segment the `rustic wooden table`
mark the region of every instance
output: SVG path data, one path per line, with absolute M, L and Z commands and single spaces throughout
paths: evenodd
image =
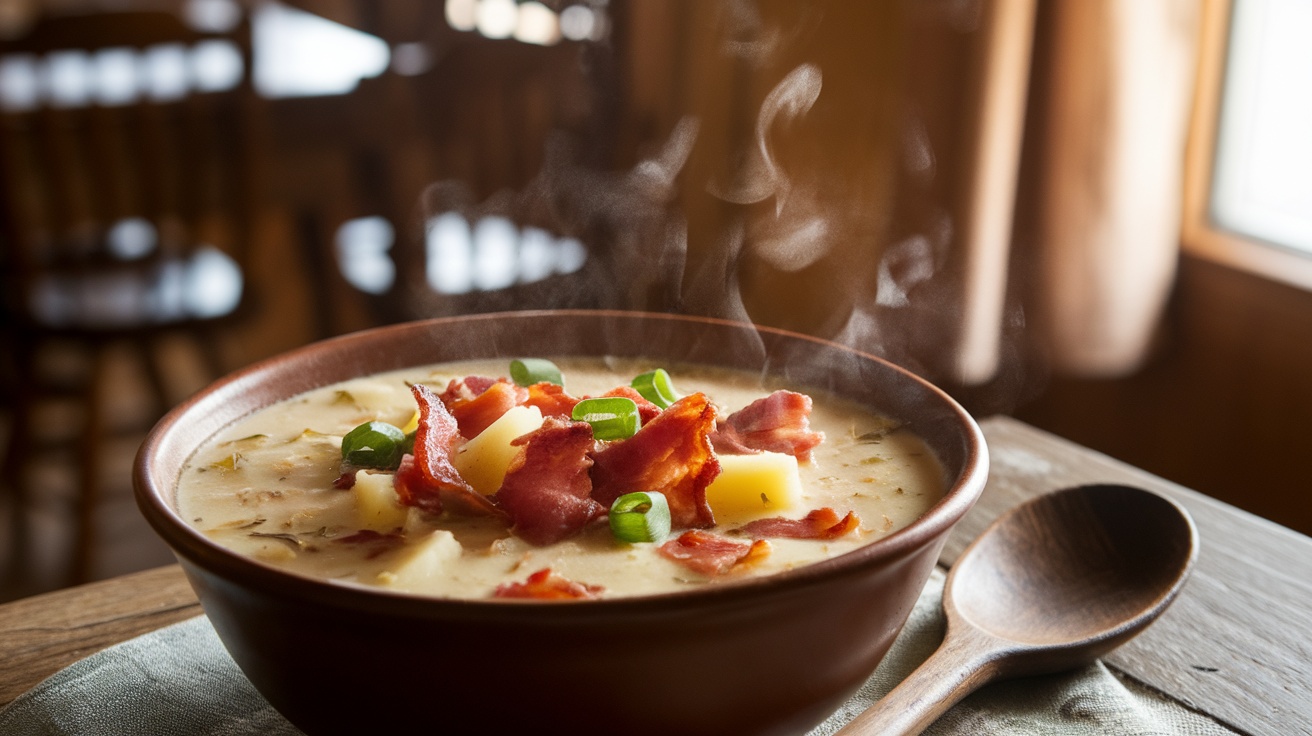
M 1312 539 L 1016 421 L 999 417 L 982 421 L 993 463 L 989 484 L 976 508 L 962 521 L 945 549 L 940 563 L 949 567 L 963 548 L 996 516 L 1023 500 L 1051 489 L 1077 484 L 1110 482 L 1137 485 L 1177 500 L 1191 512 L 1200 533 L 1201 550 L 1194 574 L 1179 598 L 1155 625 L 1105 659 L 1110 667 L 1239 732 L 1249 734 L 1312 734 L 1312 605 Z M 171 566 L 0 605 L 0 706 L 66 665 L 116 643 L 202 612 L 179 567 Z

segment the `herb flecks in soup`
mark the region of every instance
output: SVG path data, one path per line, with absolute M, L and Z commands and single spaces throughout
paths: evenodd
M 912 523 L 944 494 L 944 470 L 922 439 L 866 408 L 820 393 L 763 384 L 757 375 L 700 367 L 656 368 L 630 361 L 524 359 L 513 363 L 465 362 L 380 374 L 317 389 L 259 411 L 210 439 L 191 459 L 179 479 L 178 504 L 182 516 L 222 546 L 299 574 L 442 597 L 572 599 L 652 594 L 790 569 L 851 551 Z

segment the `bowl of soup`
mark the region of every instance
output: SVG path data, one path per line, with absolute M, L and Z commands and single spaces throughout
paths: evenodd
M 906 620 L 952 528 L 983 491 L 988 461 L 983 437 L 973 419 L 942 390 L 890 362 L 829 341 L 745 323 L 677 315 L 600 311 L 542 311 L 463 316 L 393 325 L 319 342 L 248 367 L 207 387 L 164 417 L 141 445 L 133 474 L 138 503 L 153 528 L 171 546 L 219 636 L 245 675 L 271 704 L 309 735 L 415 728 L 455 733 L 799 734 L 837 710 L 872 673 Z

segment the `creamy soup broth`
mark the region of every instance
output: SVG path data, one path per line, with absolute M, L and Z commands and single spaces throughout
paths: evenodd
M 440 393 L 449 380 L 470 375 L 507 376 L 507 361 L 458 363 L 380 374 L 314 390 L 261 410 L 227 428 L 202 446 L 181 472 L 177 497 L 181 516 L 215 542 L 234 551 L 292 572 L 336 581 L 443 597 L 486 598 L 501 583 L 524 580 L 530 573 L 547 567 L 573 581 L 603 587 L 605 597 L 662 593 L 714 581 L 658 554 L 654 543 L 629 544 L 617 541 L 604 521 L 567 540 L 539 548 L 510 535 L 504 523 L 447 512 L 437 517 L 410 508 L 398 535 L 361 535 L 361 510 L 353 492 L 333 486 L 341 471 L 341 437 L 361 423 L 379 419 L 402 427 L 411 421 L 416 407 L 408 383 L 420 382 Z M 800 464 L 801 508 L 758 515 L 800 518 L 813 508 L 831 507 L 841 515 L 854 510 L 862 519 L 859 531 L 834 540 L 771 539 L 768 557 L 714 580 L 770 574 L 838 555 L 879 539 L 911 523 L 941 498 L 945 487 L 945 471 L 920 437 L 861 407 L 802 387 L 787 387 L 812 396 L 811 428 L 826 434 L 810 462 Z M 782 386 L 765 383 L 757 375 L 717 369 L 667 366 L 680 392 L 703 391 L 725 415 Z M 634 361 L 557 359 L 568 392 L 575 396 L 600 395 L 655 366 Z M 748 519 L 716 517 L 718 534 Z

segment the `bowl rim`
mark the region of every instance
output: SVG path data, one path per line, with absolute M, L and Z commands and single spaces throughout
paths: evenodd
M 909 554 L 940 537 L 945 540 L 951 529 L 977 501 L 987 480 L 989 459 L 985 438 L 974 418 L 951 396 L 931 382 L 882 357 L 823 338 L 739 320 L 668 313 L 617 310 L 563 309 L 484 313 L 432 318 L 379 326 L 316 341 L 252 363 L 214 381 L 168 411 L 148 433 L 134 458 L 132 476 L 135 499 L 142 514 L 187 570 L 191 563 L 224 579 L 276 595 L 295 597 L 346 609 L 428 617 L 437 613 L 481 619 L 541 617 L 544 611 L 571 618 L 613 614 L 629 610 L 658 611 L 687 608 L 690 601 L 751 603 L 763 596 L 800 591 Z M 187 523 L 167 500 L 177 479 L 158 479 L 152 460 L 175 439 L 186 419 L 230 394 L 241 391 L 281 367 L 315 361 L 333 353 L 343 344 L 386 339 L 389 333 L 414 331 L 457 322 L 577 316 L 605 319 L 636 319 L 696 323 L 751 330 L 841 350 L 884 366 L 916 384 L 944 406 L 960 424 L 967 448 L 960 477 L 948 485 L 942 498 L 908 526 L 848 552 L 785 571 L 652 594 L 569 601 L 567 606 L 555 601 L 444 598 L 312 577 L 264 563 L 224 548 Z M 255 408 L 252 412 L 288 397 L 284 396 Z M 251 411 L 222 425 L 229 426 Z M 199 447 L 193 443 L 187 457 Z

